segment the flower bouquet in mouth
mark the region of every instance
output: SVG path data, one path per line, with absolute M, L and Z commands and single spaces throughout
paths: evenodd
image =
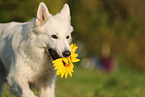
M 77 58 L 78 54 L 75 53 L 75 52 L 78 47 L 74 44 L 73 43 L 70 45 L 71 49 L 71 55 L 69 57 L 59 58 L 55 60 L 52 62 L 54 67 L 54 70 L 56 70 L 56 75 L 61 75 L 61 78 L 63 78 L 64 74 L 66 79 L 68 75 L 71 77 L 72 77 L 72 73 L 75 71 L 73 70 L 74 66 L 73 63 L 76 62 L 81 61 Z

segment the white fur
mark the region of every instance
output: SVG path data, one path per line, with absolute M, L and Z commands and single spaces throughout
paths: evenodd
M 38 9 L 37 14 L 37 18 L 25 23 L 19 23 L 13 22 L 4 24 L 0 24 L 0 96 L 1 94 L 5 78 L 6 79 L 7 79 L 8 84 L 12 87 L 12 91 L 17 93 L 18 96 L 23 97 L 36 97 L 29 87 L 29 83 L 33 84 L 39 91 L 40 95 L 40 97 L 54 97 L 55 77 L 55 72 L 51 62 L 52 61 L 49 55 L 46 51 L 46 49 L 51 48 L 55 49 L 59 55 L 59 56 L 63 57 L 62 52 L 66 50 L 70 50 L 69 43 L 70 45 L 71 39 L 71 32 L 73 31 L 73 27 L 71 26 L 70 19 L 70 14 L 69 5 L 65 4 L 60 13 L 59 13 L 54 16 L 51 15 L 48 10 L 45 4 L 41 2 Z M 57 35 L 58 39 L 56 39 L 52 38 L 52 35 Z M 70 38 L 66 40 L 66 38 L 69 34 Z

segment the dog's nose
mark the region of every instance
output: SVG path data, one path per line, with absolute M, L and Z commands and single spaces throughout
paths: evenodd
M 71 54 L 71 52 L 67 50 L 63 52 L 63 56 L 66 57 L 70 56 Z

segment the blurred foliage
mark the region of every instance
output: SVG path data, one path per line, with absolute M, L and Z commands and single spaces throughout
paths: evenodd
M 33 18 L 34 17 L 36 17 L 36 15 L 39 3 L 42 2 L 46 3 L 49 9 L 49 10 L 52 14 L 56 14 L 62 7 L 65 1 L 66 0 L 0 0 L 0 11 L 1 13 L 0 18 L 0 22 L 4 22 L 17 21 L 22 22 L 27 21 Z
M 0 0 L 0 11 L 1 13 L 0 18 L 0 22 L 21 21 L 27 21 L 31 19 L 36 16 L 37 9 L 40 2 L 45 2 L 47 6 L 49 11 L 53 14 L 56 14 L 62 7 L 65 2 L 66 2 L 70 5 L 72 18 L 72 26 L 73 24 L 75 30 L 73 34 L 74 41 L 79 41 L 83 42 L 85 48 L 86 48 L 88 56 L 93 53 L 100 57 L 101 53 L 102 46 L 105 42 L 110 44 L 112 48 L 112 53 L 111 51 L 112 56 L 116 57 L 122 60 L 128 64 L 127 66 L 133 68 L 140 70 L 145 70 L 145 60 L 144 62 L 145 56 L 145 32 L 144 34 L 145 29 L 144 24 L 145 26 L 145 1 L 143 0 L 88 0 L 23 0 Z M 125 64 L 120 64 L 123 65 L 127 65 Z
M 145 70 L 145 63 L 144 58 L 145 60 L 145 53 L 144 55 L 145 49 L 145 38 L 144 40 L 145 35 L 144 30 L 145 32 L 145 26 L 144 28 L 145 22 L 145 1 L 141 0 L 90 0 L 92 1 L 86 0 L 72 0 L 70 1 L 72 12 L 72 22 L 74 26 L 75 30 L 76 40 L 80 39 L 84 42 L 85 46 L 85 47 L 88 51 L 88 55 L 92 53 L 92 51 L 96 51 L 94 52 L 95 53 L 100 56 L 101 54 L 102 46 L 104 43 L 108 43 L 111 45 L 112 49 L 112 56 L 116 57 L 123 61 L 124 63 L 127 62 L 128 66 L 128 67 L 140 70 Z M 120 64 L 123 65 L 127 65 L 125 64 Z

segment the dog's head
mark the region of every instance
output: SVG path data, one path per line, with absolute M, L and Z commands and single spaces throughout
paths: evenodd
M 65 4 L 60 12 L 55 15 L 54 16 L 50 14 L 45 4 L 44 3 L 40 3 L 37 13 L 37 16 L 35 24 L 36 26 L 36 32 L 38 35 L 36 36 L 40 38 L 37 38 L 41 41 L 40 44 L 41 46 L 45 48 L 52 58 L 54 60 L 60 57 L 66 57 L 70 56 L 71 53 L 71 49 L 69 45 L 70 45 L 71 41 L 71 32 L 73 31 L 73 27 L 71 25 L 70 21 L 71 19 L 70 14 L 70 10 L 68 4 Z

